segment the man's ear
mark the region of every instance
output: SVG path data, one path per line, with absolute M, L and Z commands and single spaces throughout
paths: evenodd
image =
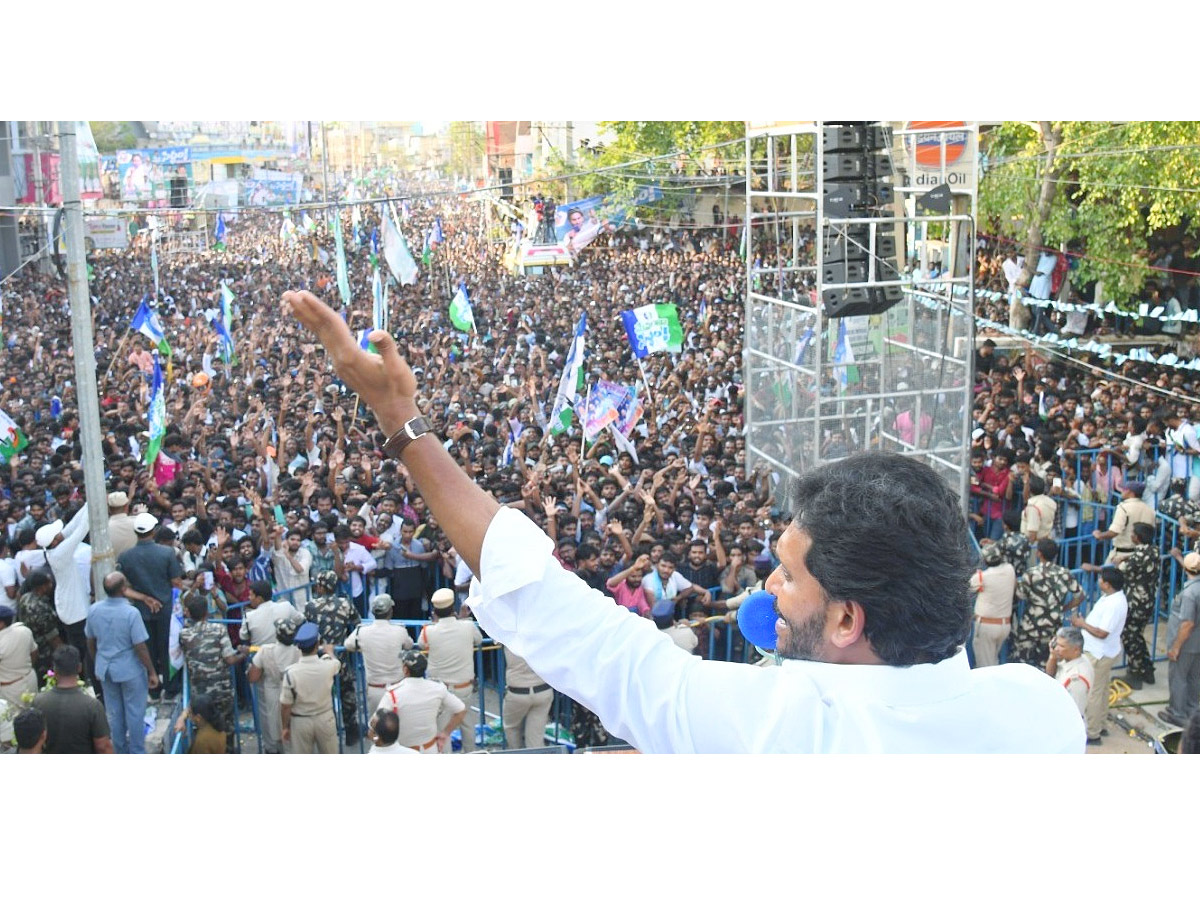
M 847 650 L 861 640 L 866 643 L 864 635 L 866 620 L 865 609 L 857 602 L 852 600 L 830 603 L 830 612 L 832 619 L 832 631 L 829 636 L 829 642 L 839 650 Z

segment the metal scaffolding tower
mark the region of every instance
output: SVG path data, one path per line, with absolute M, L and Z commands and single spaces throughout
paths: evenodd
M 893 199 L 870 215 L 837 213 L 836 184 L 826 184 L 826 175 L 837 167 L 822 139 L 828 122 L 749 123 L 745 147 L 747 170 L 746 221 L 745 410 L 748 465 L 766 463 L 784 479 L 859 450 L 881 449 L 922 458 L 959 491 L 965 510 L 969 489 L 969 432 L 974 362 L 974 250 L 977 183 L 977 126 L 957 122 L 871 123 L 890 126 L 885 142 Z M 876 315 L 833 316 L 832 293 L 849 288 L 900 292 L 901 300 Z M 868 267 L 851 278 L 829 264 L 831 248 L 838 242 L 869 249 Z

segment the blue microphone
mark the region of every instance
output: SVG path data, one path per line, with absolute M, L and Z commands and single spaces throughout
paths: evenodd
M 737 611 L 737 624 L 744 638 L 750 643 L 763 650 L 775 651 L 777 638 L 775 627 L 778 617 L 775 608 L 776 596 L 764 589 L 752 593 L 743 601 Z

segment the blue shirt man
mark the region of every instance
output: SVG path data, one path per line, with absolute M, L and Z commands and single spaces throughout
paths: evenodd
M 86 627 L 89 649 L 94 658 L 96 677 L 101 679 L 105 707 L 115 751 L 119 753 L 144 754 L 144 720 L 147 701 L 147 687 L 158 687 L 158 680 L 146 644 L 149 634 L 140 614 L 124 596 L 129 583 L 123 574 L 115 571 L 104 578 L 105 599 L 89 608 Z

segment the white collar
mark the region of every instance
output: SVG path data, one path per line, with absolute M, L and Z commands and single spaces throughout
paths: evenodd
M 889 706 L 910 706 L 945 701 L 969 692 L 970 667 L 964 647 L 953 656 L 937 663 L 915 665 L 907 667 L 884 665 L 855 665 L 784 659 L 780 664 L 784 669 L 802 672 L 814 682 L 823 696 L 851 693 L 863 695 L 874 702 Z

